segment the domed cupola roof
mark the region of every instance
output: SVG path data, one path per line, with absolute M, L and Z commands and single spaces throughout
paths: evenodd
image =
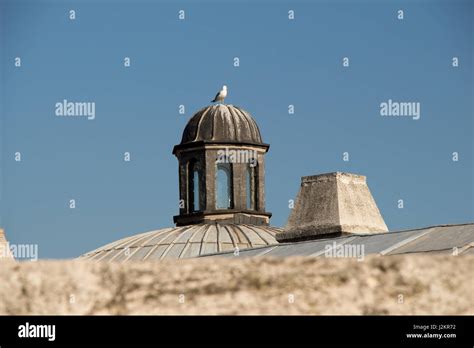
M 247 111 L 232 105 L 218 104 L 205 107 L 197 112 L 188 122 L 183 132 L 181 143 L 177 147 L 198 142 L 211 143 L 237 143 L 268 146 L 263 143 L 259 128 L 251 115 Z
M 275 236 L 282 229 L 268 226 L 258 226 L 242 224 L 199 224 L 188 226 L 169 228 L 144 233 L 121 239 L 83 255 L 81 258 L 99 261 L 115 261 L 119 262 L 151 260 L 190 258 L 223 251 L 260 247 L 277 244 Z

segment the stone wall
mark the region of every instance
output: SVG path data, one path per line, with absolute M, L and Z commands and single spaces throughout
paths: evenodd
M 441 255 L 406 255 L 408 256 L 368 257 L 359 262 L 354 259 L 337 259 L 302 257 L 297 258 L 199 259 L 166 262 L 107 263 L 97 263 L 78 261 L 4 262 L 0 268 L 0 314 L 255 314 L 434 314 L 438 315 L 463 314 L 474 314 L 474 299 L 472 295 L 472 280 L 474 276 L 474 255 L 459 256 Z

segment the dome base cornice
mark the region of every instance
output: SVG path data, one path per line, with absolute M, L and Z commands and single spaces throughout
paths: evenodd
M 258 212 L 250 210 L 227 209 L 225 210 L 210 210 L 202 211 L 186 214 L 175 215 L 173 218 L 174 223 L 178 226 L 184 226 L 193 224 L 210 223 L 223 223 L 227 224 L 230 223 L 241 224 L 264 225 L 264 226 L 269 225 L 269 221 L 272 215 L 270 212 Z

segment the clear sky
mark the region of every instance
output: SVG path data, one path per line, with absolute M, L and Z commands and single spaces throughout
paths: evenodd
M 207 105 L 224 83 L 229 87 L 227 102 L 244 108 L 256 118 L 265 142 L 272 145 L 266 157 L 266 209 L 273 213 L 271 225 L 284 226 L 289 214 L 288 200 L 295 197 L 302 176 L 341 170 L 364 175 L 390 231 L 434 225 L 474 221 L 473 154 L 473 1 L 206 1 L 48 1 L 0 0 L 0 58 L 1 222 L 11 243 L 39 244 L 39 258 L 72 258 L 119 238 L 172 225 L 172 216 L 178 213 L 178 166 L 171 148 L 180 141 L 183 128 L 194 112 Z M 95 119 L 55 116 L 55 104 L 64 100 L 95 103 Z M 380 104 L 389 101 L 420 103 L 420 118 L 380 116 Z M 130 163 L 123 160 L 124 151 L 132 154 Z M 179 10 L 185 10 L 185 20 L 178 20 Z M 131 67 L 124 67 L 124 57 L 130 57 Z M 404 20 L 397 19 L 399 9 L 404 10 Z M 349 57 L 349 67 L 343 67 L 343 57 Z M 185 115 L 178 114 L 180 105 L 185 105 Z M 68 207 L 71 199 L 76 200 L 76 209 Z M 288 10 L 294 10 L 294 21 L 288 18 Z M 21 58 L 21 67 L 15 67 L 15 57 Z M 288 114 L 289 104 L 294 105 L 295 114 Z M 239 57 L 240 67 L 234 67 L 234 57 Z M 76 18 L 71 21 L 69 10 L 75 10 Z M 15 161 L 15 152 L 21 152 L 21 161 Z M 349 152 L 349 161 L 343 161 L 343 152 Z M 458 57 L 458 66 L 453 68 L 453 57 Z M 453 152 L 458 152 L 458 161 L 453 161 Z

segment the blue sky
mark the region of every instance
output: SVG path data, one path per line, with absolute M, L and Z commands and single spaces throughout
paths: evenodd
M 226 102 L 247 109 L 259 124 L 265 142 L 271 145 L 266 161 L 266 209 L 273 213 L 272 225 L 283 226 L 289 214 L 288 200 L 295 197 L 302 176 L 341 170 L 366 175 L 371 190 L 390 230 L 474 221 L 473 154 L 473 1 L 228 1 L 175 2 L 155 1 L 0 1 L 0 51 L 1 67 L 0 132 L 1 158 L 0 225 L 5 228 L 10 243 L 39 244 L 39 258 L 74 257 L 119 238 L 172 225 L 172 216 L 178 213 L 178 192 L 177 161 L 171 152 L 191 114 L 207 104 L 224 83 L 230 88 Z M 55 104 L 63 100 L 96 102 L 96 119 L 55 117 Z M 389 100 L 421 103 L 421 119 L 380 116 L 380 103 Z M 131 162 L 123 162 L 123 152 L 131 152 Z M 178 10 L 185 10 L 186 20 L 178 20 Z M 131 57 L 131 67 L 123 67 L 124 57 Z M 69 10 L 76 10 L 76 20 L 69 20 Z M 288 10 L 295 10 L 295 20 L 288 20 Z M 342 57 L 349 57 L 349 67 L 342 67 Z M 459 67 L 452 67 L 452 57 L 459 57 Z M 15 162 L 14 152 L 21 152 L 22 162 Z M 76 209 L 69 209 L 69 199 L 76 199 Z M 397 19 L 398 9 L 404 9 L 404 20 Z M 185 116 L 178 113 L 179 104 L 185 105 Z M 295 105 L 295 114 L 288 115 L 289 104 Z M 452 161 L 452 152 L 459 152 L 459 161 Z M 21 57 L 21 67 L 15 67 L 15 57 Z M 240 67 L 234 67 L 234 57 L 240 58 Z M 349 152 L 349 162 L 343 161 L 343 152 Z M 398 209 L 398 199 L 404 200 L 404 209 Z

